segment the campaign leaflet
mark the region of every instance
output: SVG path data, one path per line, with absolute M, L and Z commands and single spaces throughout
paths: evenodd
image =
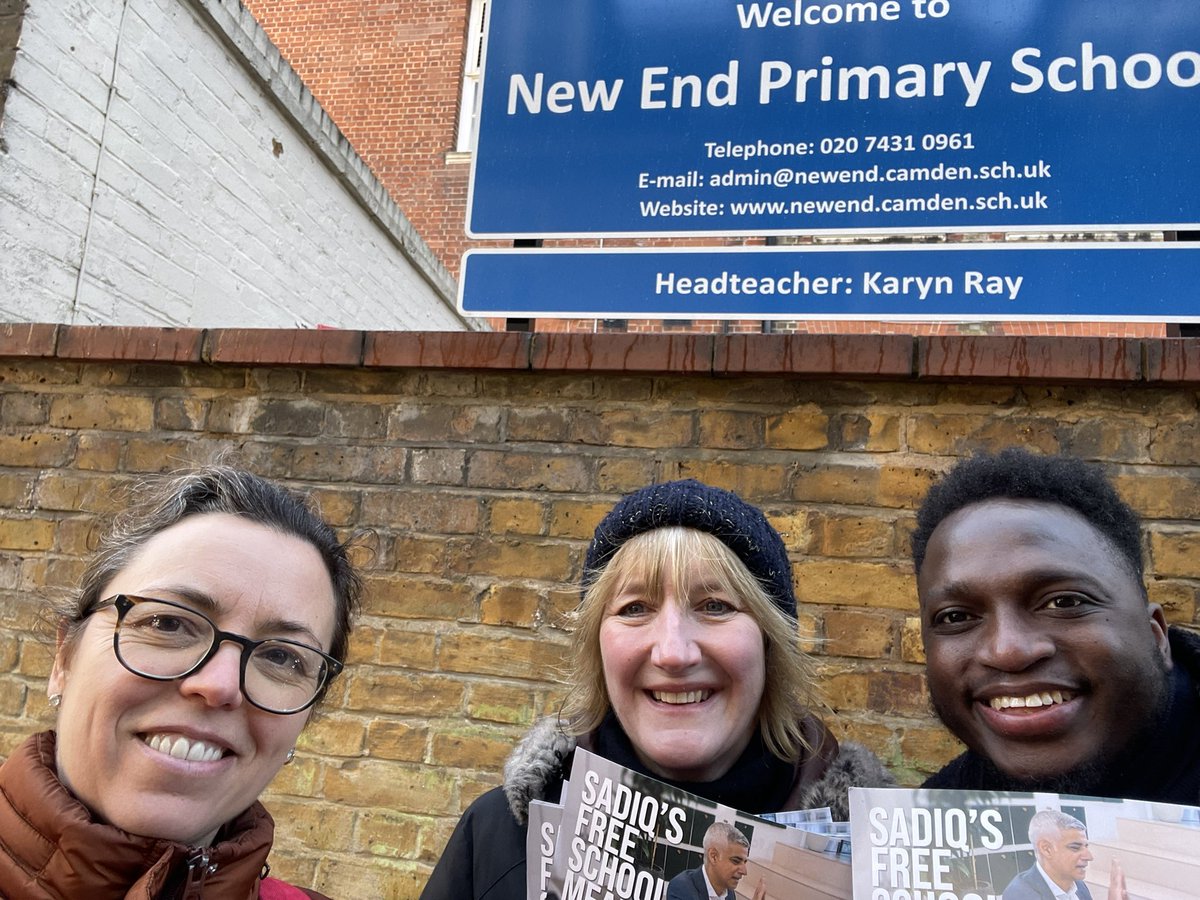
M 735 889 L 739 898 L 765 897 L 774 900 L 848 900 L 852 897 L 847 836 L 810 832 L 780 824 L 716 803 L 628 769 L 582 749 L 575 750 L 570 781 L 563 787 L 560 810 L 546 803 L 531 811 L 527 845 L 529 900 L 665 900 L 670 880 L 703 864 L 703 835 L 714 822 L 726 822 L 740 830 L 750 842 L 746 874 Z M 814 814 L 815 826 L 826 832 L 832 827 L 827 815 Z
M 527 899 L 532 900 L 547 900 L 550 872 L 554 856 L 556 830 L 562 816 L 562 805 L 533 800 L 529 804 L 526 854 L 527 866 Z
M 850 794 L 854 900 L 1012 900 L 1052 896 L 1048 880 L 1055 880 L 1063 890 L 1074 889 L 1081 900 L 1180 900 L 1200 898 L 1200 808 L 1171 804 L 1044 793 L 852 788 Z

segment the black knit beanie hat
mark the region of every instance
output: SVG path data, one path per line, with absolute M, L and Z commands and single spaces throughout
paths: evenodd
M 707 532 L 728 546 L 758 580 L 777 607 L 792 619 L 796 619 L 796 600 L 792 583 L 792 572 L 783 541 L 761 511 L 731 492 L 688 479 L 649 486 L 623 497 L 598 525 L 586 556 L 583 582 L 586 589 L 624 543 L 632 537 L 661 527 L 680 526 Z

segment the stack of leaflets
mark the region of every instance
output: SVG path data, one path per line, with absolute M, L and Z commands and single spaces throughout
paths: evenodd
M 704 799 L 579 749 L 559 804 L 533 802 L 528 815 L 528 900 L 666 900 L 671 879 L 703 865 L 703 836 L 713 822 L 725 822 L 739 829 L 749 841 L 747 871 L 736 887 L 736 897 L 756 900 L 1022 900 L 1043 895 L 1024 892 L 1037 862 L 1029 832 L 1030 820 L 1041 810 L 1061 811 L 1085 827 L 1072 843 L 1078 900 L 1179 900 L 1200 898 L 1200 811 L 1196 807 L 1051 794 L 851 788 L 851 822 L 833 822 L 828 809 L 800 810 L 757 816 Z

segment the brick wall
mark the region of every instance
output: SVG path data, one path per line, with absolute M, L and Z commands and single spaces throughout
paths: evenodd
M 267 798 L 280 823 L 274 869 L 333 896 L 415 898 L 462 808 L 496 780 L 515 737 L 558 702 L 564 636 L 559 615 L 574 604 L 585 545 L 596 522 L 619 495 L 654 480 L 690 475 L 738 491 L 765 509 L 783 534 L 796 568 L 802 632 L 815 651 L 835 733 L 866 741 L 910 784 L 948 758 L 956 748 L 927 710 L 908 541 L 915 505 L 937 473 L 971 450 L 1015 443 L 1102 461 L 1147 522 L 1149 590 L 1173 622 L 1197 622 L 1200 475 L 1200 340 L 861 336 L 560 335 L 158 330 L 0 325 L 0 673 L 0 756 L 50 718 L 44 695 L 50 647 L 36 636 L 41 599 L 72 590 L 99 514 L 130 479 L 231 448 L 253 469 L 313 491 L 338 527 L 374 530 L 366 612 L 326 714 L 305 733 L 296 763 L 283 770 Z
M 55 0 L 32 0 L 25 17 L 0 133 L 7 150 L 0 154 L 0 317 L 2 321 L 264 327 L 340 327 L 457 330 L 480 327 L 455 312 L 453 280 L 237 0 L 106 0 L 74 5 Z M 4 56 L 5 14 L 0 6 L 0 61 Z

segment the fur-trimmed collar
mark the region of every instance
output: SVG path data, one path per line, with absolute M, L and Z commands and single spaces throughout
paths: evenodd
M 565 767 L 577 744 L 576 738 L 566 733 L 562 723 L 554 718 L 544 718 L 536 723 L 510 754 L 504 769 L 504 790 L 512 815 L 522 824 L 526 822 L 530 800 L 543 800 L 557 792 L 562 781 Z M 895 781 L 872 752 L 863 746 L 851 741 L 833 745 L 834 752 L 828 765 L 820 777 L 808 784 L 795 784 L 784 808 L 802 809 L 829 806 L 837 821 L 849 820 L 848 791 L 850 786 L 881 787 L 893 786 Z

